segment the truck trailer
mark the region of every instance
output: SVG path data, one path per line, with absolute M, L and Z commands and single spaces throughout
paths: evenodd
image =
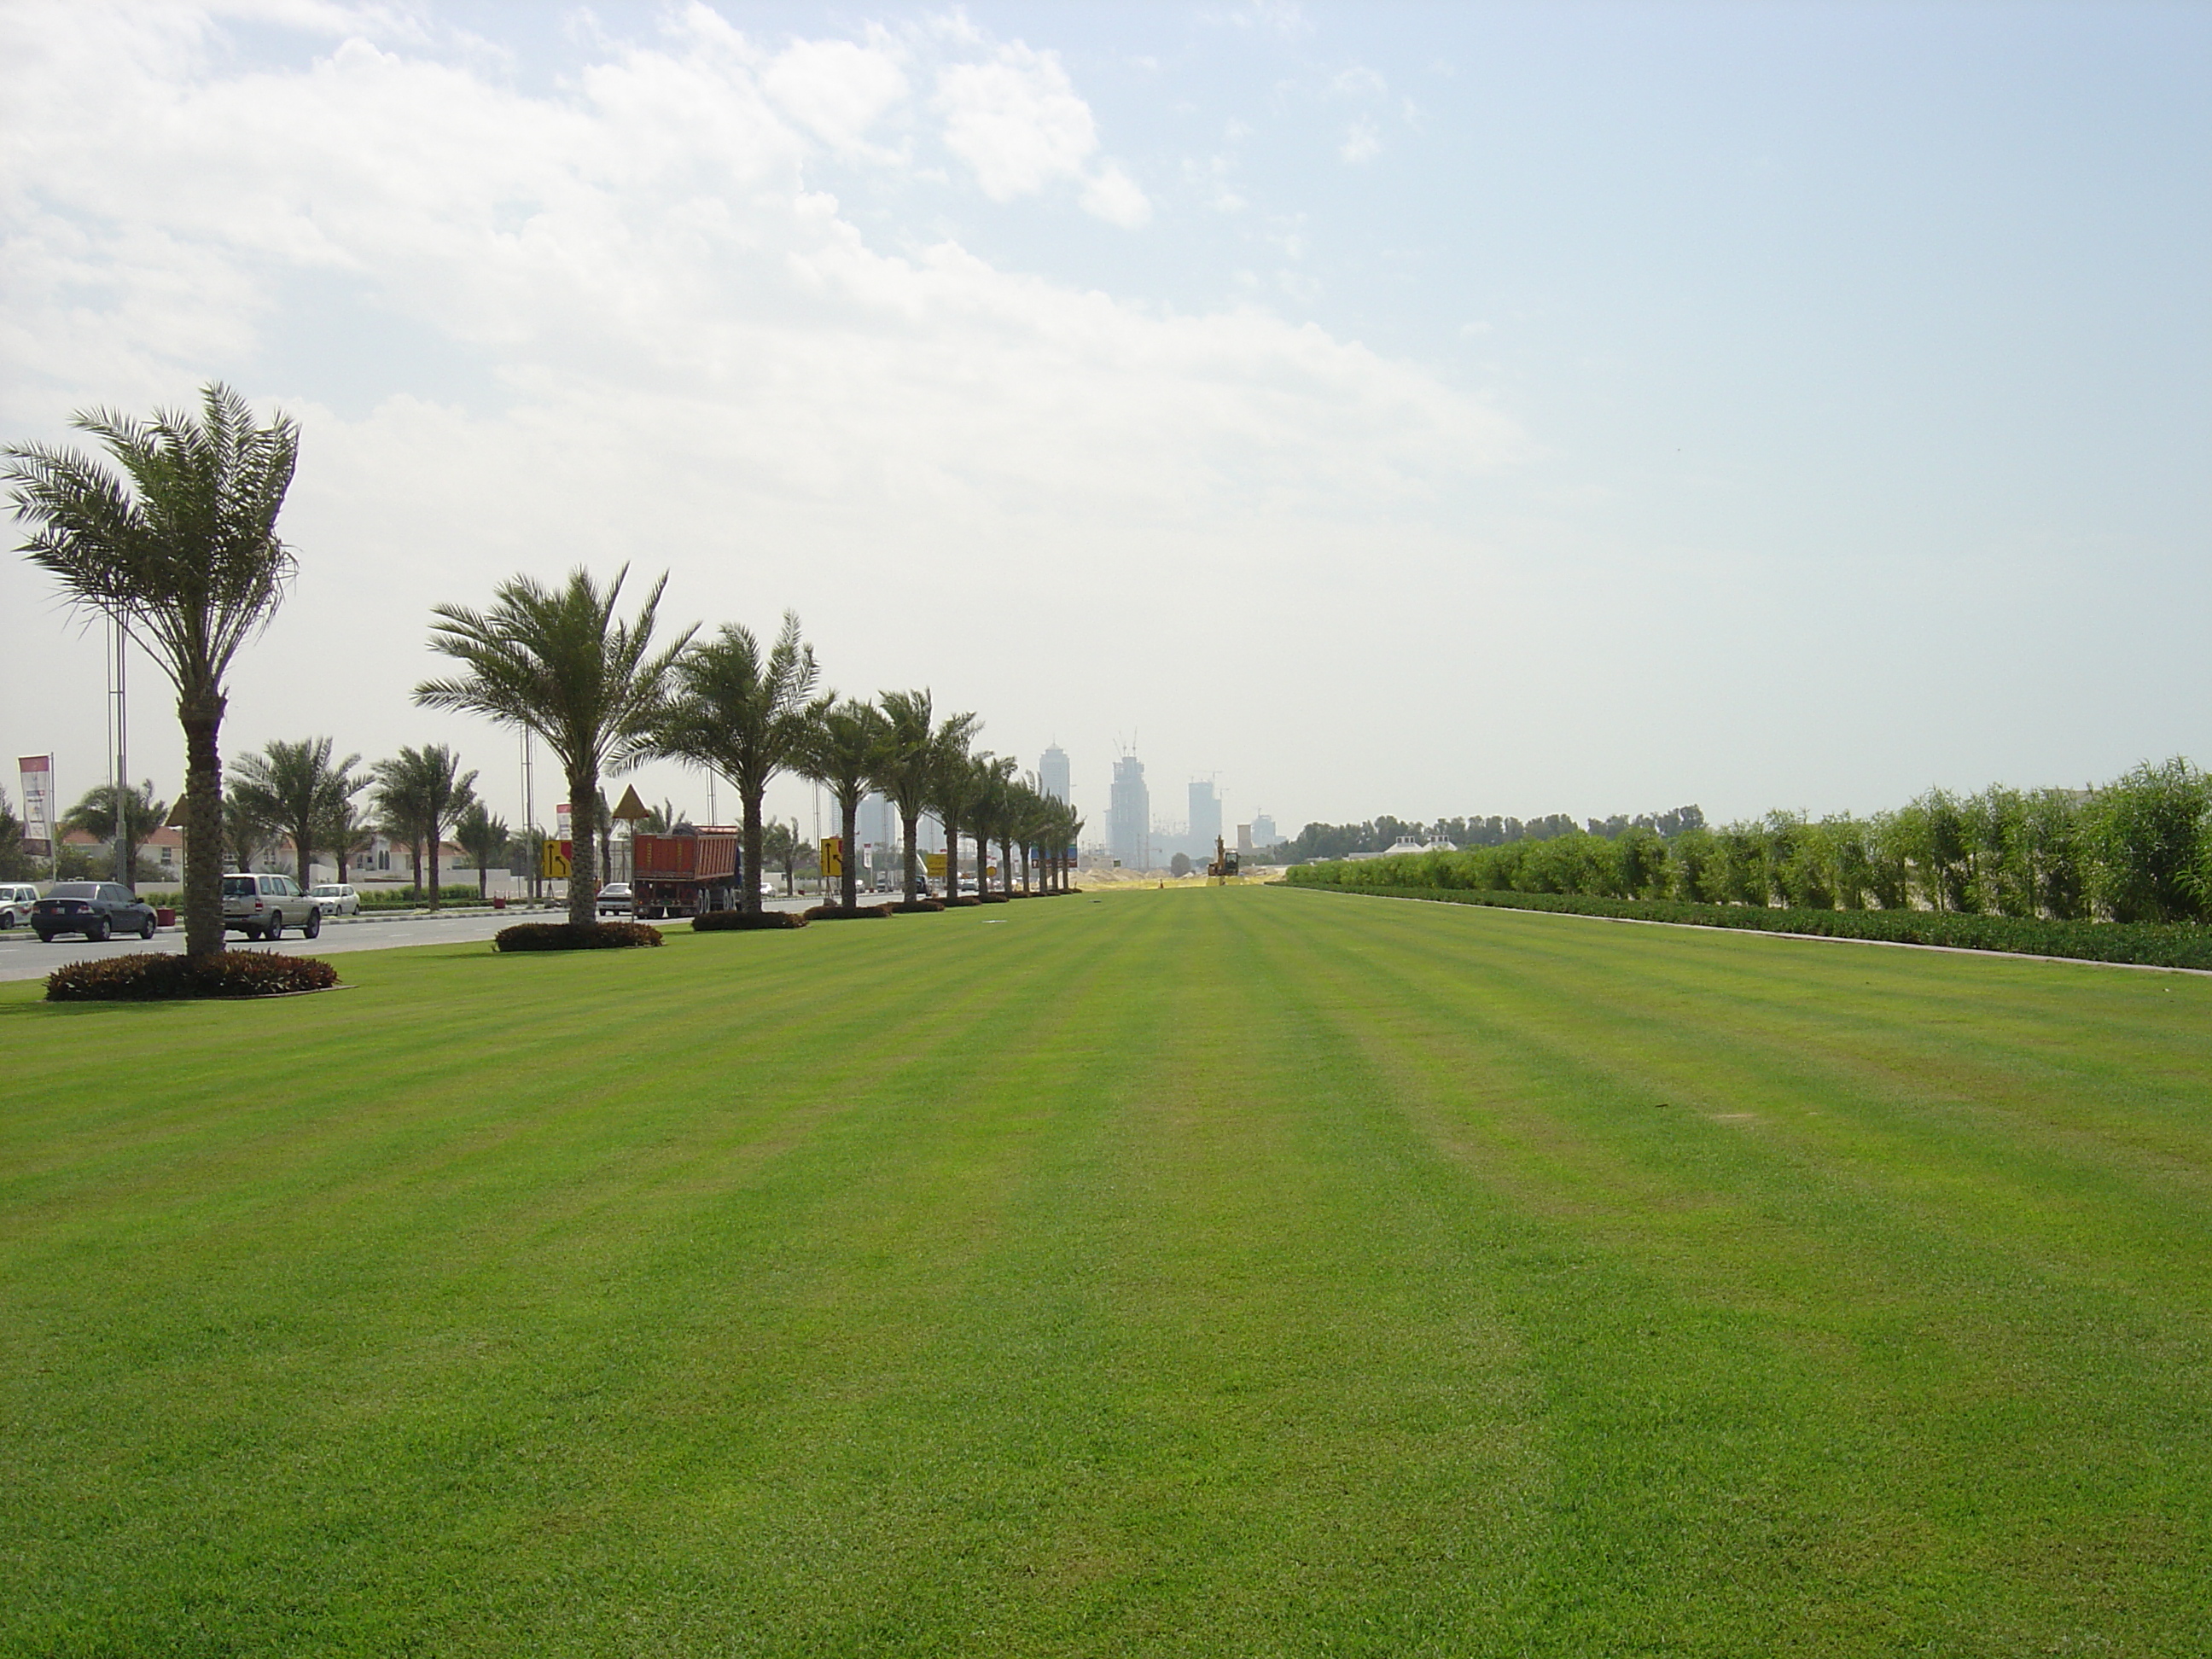
M 687 825 L 671 835 L 637 834 L 631 841 L 635 915 L 641 919 L 679 918 L 737 908 L 741 891 L 740 831 L 735 827 L 694 828 Z

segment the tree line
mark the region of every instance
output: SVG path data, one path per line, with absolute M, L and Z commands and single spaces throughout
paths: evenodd
M 787 770 L 823 783 L 839 804 L 845 848 L 854 847 L 858 805 L 872 789 L 891 799 L 902 823 L 905 902 L 922 901 L 916 830 L 926 811 L 941 818 L 956 871 L 963 833 L 977 844 L 979 879 L 995 842 L 1007 894 L 1019 854 L 1024 888 L 1064 886 L 1081 819 L 1006 758 L 975 750 L 973 713 L 938 716 L 927 688 L 857 699 L 821 689 L 815 654 L 790 612 L 770 643 L 733 623 L 703 639 L 696 624 L 665 635 L 658 624 L 665 574 L 632 615 L 619 614 L 627 568 L 603 584 L 580 568 L 554 586 L 524 574 L 498 586 L 488 607 L 435 606 L 429 642 L 456 670 L 414 688 L 418 706 L 475 714 L 537 736 L 562 765 L 573 816 L 569 921 L 592 926 L 606 824 L 601 781 L 653 759 L 674 759 L 728 779 L 742 801 L 743 909 L 757 915 L 766 833 L 763 800 L 770 780 Z M 228 673 L 240 651 L 279 608 L 298 565 L 276 525 L 298 461 L 299 428 L 281 413 L 263 426 L 233 388 L 210 382 L 195 410 L 160 410 L 143 420 L 100 409 L 78 413 L 71 425 L 100 441 L 105 460 L 64 446 L 15 445 L 0 453 L 0 477 L 28 535 L 21 548 L 82 611 L 125 623 L 174 688 L 185 747 L 184 914 L 187 956 L 222 951 L 221 872 L 244 834 L 275 830 L 292 840 L 304 875 L 315 849 L 358 846 L 357 798 L 369 789 L 382 821 L 427 850 L 434 895 L 443 829 L 507 832 L 485 812 L 455 755 L 441 744 L 410 750 L 363 774 L 325 738 L 275 744 L 240 761 L 227 790 L 220 747 Z M 857 912 L 856 860 L 844 860 L 842 909 Z M 128 799 L 110 805 L 127 822 Z
M 1699 820 L 1663 833 L 1654 822 L 1593 822 L 1583 830 L 1443 852 L 1319 865 L 1299 873 L 1306 880 L 1350 886 L 1419 886 L 1817 909 L 1905 909 L 2051 920 L 2166 923 L 2212 921 L 2212 779 L 2185 758 L 2142 763 L 2112 782 L 2085 789 L 1991 787 L 1971 795 L 1934 788 L 1903 807 L 1864 817 L 1772 811 L 1764 818 L 1712 827 Z
M 1501 816 L 1443 817 L 1429 822 L 1407 821 L 1388 815 L 1352 824 L 1307 823 L 1298 835 L 1263 852 L 1279 863 L 1303 863 L 1384 852 L 1402 840 L 1449 842 L 1455 848 L 1500 846 L 1525 840 L 1549 840 L 1578 831 L 1611 838 L 1634 828 L 1649 829 L 1668 837 L 1686 829 L 1705 826 L 1703 811 L 1692 804 L 1660 813 L 1588 819 L 1582 826 L 1569 814 L 1554 814 L 1528 819 Z

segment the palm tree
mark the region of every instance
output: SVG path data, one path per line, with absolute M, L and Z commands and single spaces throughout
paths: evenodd
M 122 473 L 71 449 L 35 445 L 9 447 L 0 475 L 9 483 L 14 512 L 33 528 L 21 550 L 60 581 L 74 605 L 126 623 L 175 688 L 186 747 L 184 902 L 186 956 L 198 958 L 222 951 L 222 817 L 219 734 L 227 700 L 224 679 L 240 648 L 270 618 L 296 563 L 275 528 L 297 461 L 298 428 L 281 414 L 260 428 L 243 398 L 219 381 L 203 387 L 200 412 L 159 411 L 147 422 L 100 410 L 77 414 L 71 425 L 100 440 Z
M 244 872 L 252 870 L 253 860 L 260 855 L 273 830 L 270 823 L 259 815 L 251 804 L 233 794 L 223 797 L 221 803 L 222 838 L 219 849 L 226 856 L 221 860 L 225 868 Z M 191 855 L 190 833 L 187 830 L 186 859 Z
M 874 770 L 883 740 L 883 716 L 872 704 L 848 698 L 824 709 L 809 733 L 793 767 L 801 775 L 828 788 L 840 812 L 842 854 L 841 880 L 842 908 L 849 913 L 856 909 L 858 872 L 857 814 L 861 801 L 873 786 Z
M 348 882 L 352 862 L 374 848 L 374 827 L 349 793 L 327 801 L 319 818 L 314 834 L 317 846 L 333 854 L 338 883 Z M 369 780 L 362 779 L 359 785 L 363 787 Z
M 947 903 L 960 903 L 958 877 L 960 825 L 975 791 L 975 775 L 969 745 L 979 723 L 973 714 L 951 716 L 939 726 L 929 792 L 930 800 L 944 824 L 946 848 Z
M 506 849 L 510 836 L 504 821 L 492 816 L 482 801 L 473 801 L 461 816 L 455 832 L 457 840 L 471 855 L 479 876 L 479 900 L 487 898 L 489 865 Z
M 939 729 L 934 723 L 931 692 L 924 690 L 883 693 L 879 700 L 884 726 L 876 763 L 876 785 L 897 808 L 902 823 L 904 902 L 914 905 L 921 899 L 921 868 L 916 842 L 920 818 L 929 805 L 939 752 Z M 967 721 L 972 730 L 974 715 L 959 715 L 947 722 Z
M 613 614 L 628 567 L 602 591 L 582 568 L 572 572 L 564 587 L 551 590 L 524 574 L 501 585 L 489 611 L 437 606 L 432 647 L 461 662 L 468 672 L 460 678 L 424 682 L 413 694 L 422 706 L 465 711 L 534 732 L 546 742 L 563 766 L 574 823 L 568 908 L 571 925 L 593 926 L 598 887 L 594 815 L 601 773 L 624 771 L 643 755 L 661 713 L 671 667 L 696 630 L 690 629 L 664 650 L 652 651 L 652 637 L 666 577 L 655 583 L 634 623 L 617 623 Z
M 60 819 L 63 830 L 79 830 L 100 842 L 113 844 L 118 879 L 136 886 L 136 850 L 151 832 L 166 823 L 169 803 L 155 799 L 149 780 L 138 786 L 118 791 L 112 782 L 94 786 Z
M 443 744 L 428 744 L 419 750 L 403 746 L 396 758 L 378 763 L 374 769 L 377 800 L 388 822 L 404 831 L 412 846 L 428 848 L 428 907 L 439 908 L 441 892 L 441 848 L 445 831 L 476 803 L 473 786 L 477 772 L 459 773 L 458 756 Z M 422 884 L 422 860 L 417 852 L 416 878 L 418 890 Z
M 737 790 L 743 804 L 741 912 L 754 916 L 762 911 L 761 872 L 763 867 L 763 799 L 771 779 L 793 764 L 827 702 L 812 698 L 819 674 L 811 647 L 802 642 L 797 614 L 787 611 L 775 643 L 764 653 L 752 632 L 738 624 L 726 624 L 715 637 L 687 651 L 674 665 L 672 695 L 652 740 L 653 752 L 722 775 Z
M 262 752 L 245 755 L 235 763 L 231 791 L 248 802 L 258 815 L 283 831 L 294 843 L 298 878 L 303 887 L 311 884 L 314 851 L 330 844 L 324 833 L 340 802 L 349 802 L 371 780 L 353 774 L 362 757 L 353 753 L 332 765 L 332 739 L 317 737 L 295 743 L 273 739 Z
M 975 793 L 969 811 L 975 826 L 978 848 L 979 895 L 988 896 L 989 888 L 983 874 L 988 861 L 988 843 L 1000 831 L 1010 807 L 1015 759 L 1005 757 L 985 757 L 978 762 Z M 1001 865 L 1001 888 L 1011 896 L 1011 870 L 1002 857 Z

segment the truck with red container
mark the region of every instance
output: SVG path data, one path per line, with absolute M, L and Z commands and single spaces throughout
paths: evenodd
M 687 824 L 670 835 L 636 834 L 631 841 L 632 889 L 635 915 L 641 920 L 686 917 L 737 907 L 740 892 L 739 830 L 734 827 L 695 828 Z

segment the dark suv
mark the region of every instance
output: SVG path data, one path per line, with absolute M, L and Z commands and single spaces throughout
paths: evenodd
M 63 933 L 78 933 L 97 943 L 117 933 L 136 933 L 143 939 L 152 939 L 156 927 L 156 913 L 124 884 L 101 882 L 65 882 L 56 884 L 31 907 L 31 925 L 42 941 L 50 942 Z

